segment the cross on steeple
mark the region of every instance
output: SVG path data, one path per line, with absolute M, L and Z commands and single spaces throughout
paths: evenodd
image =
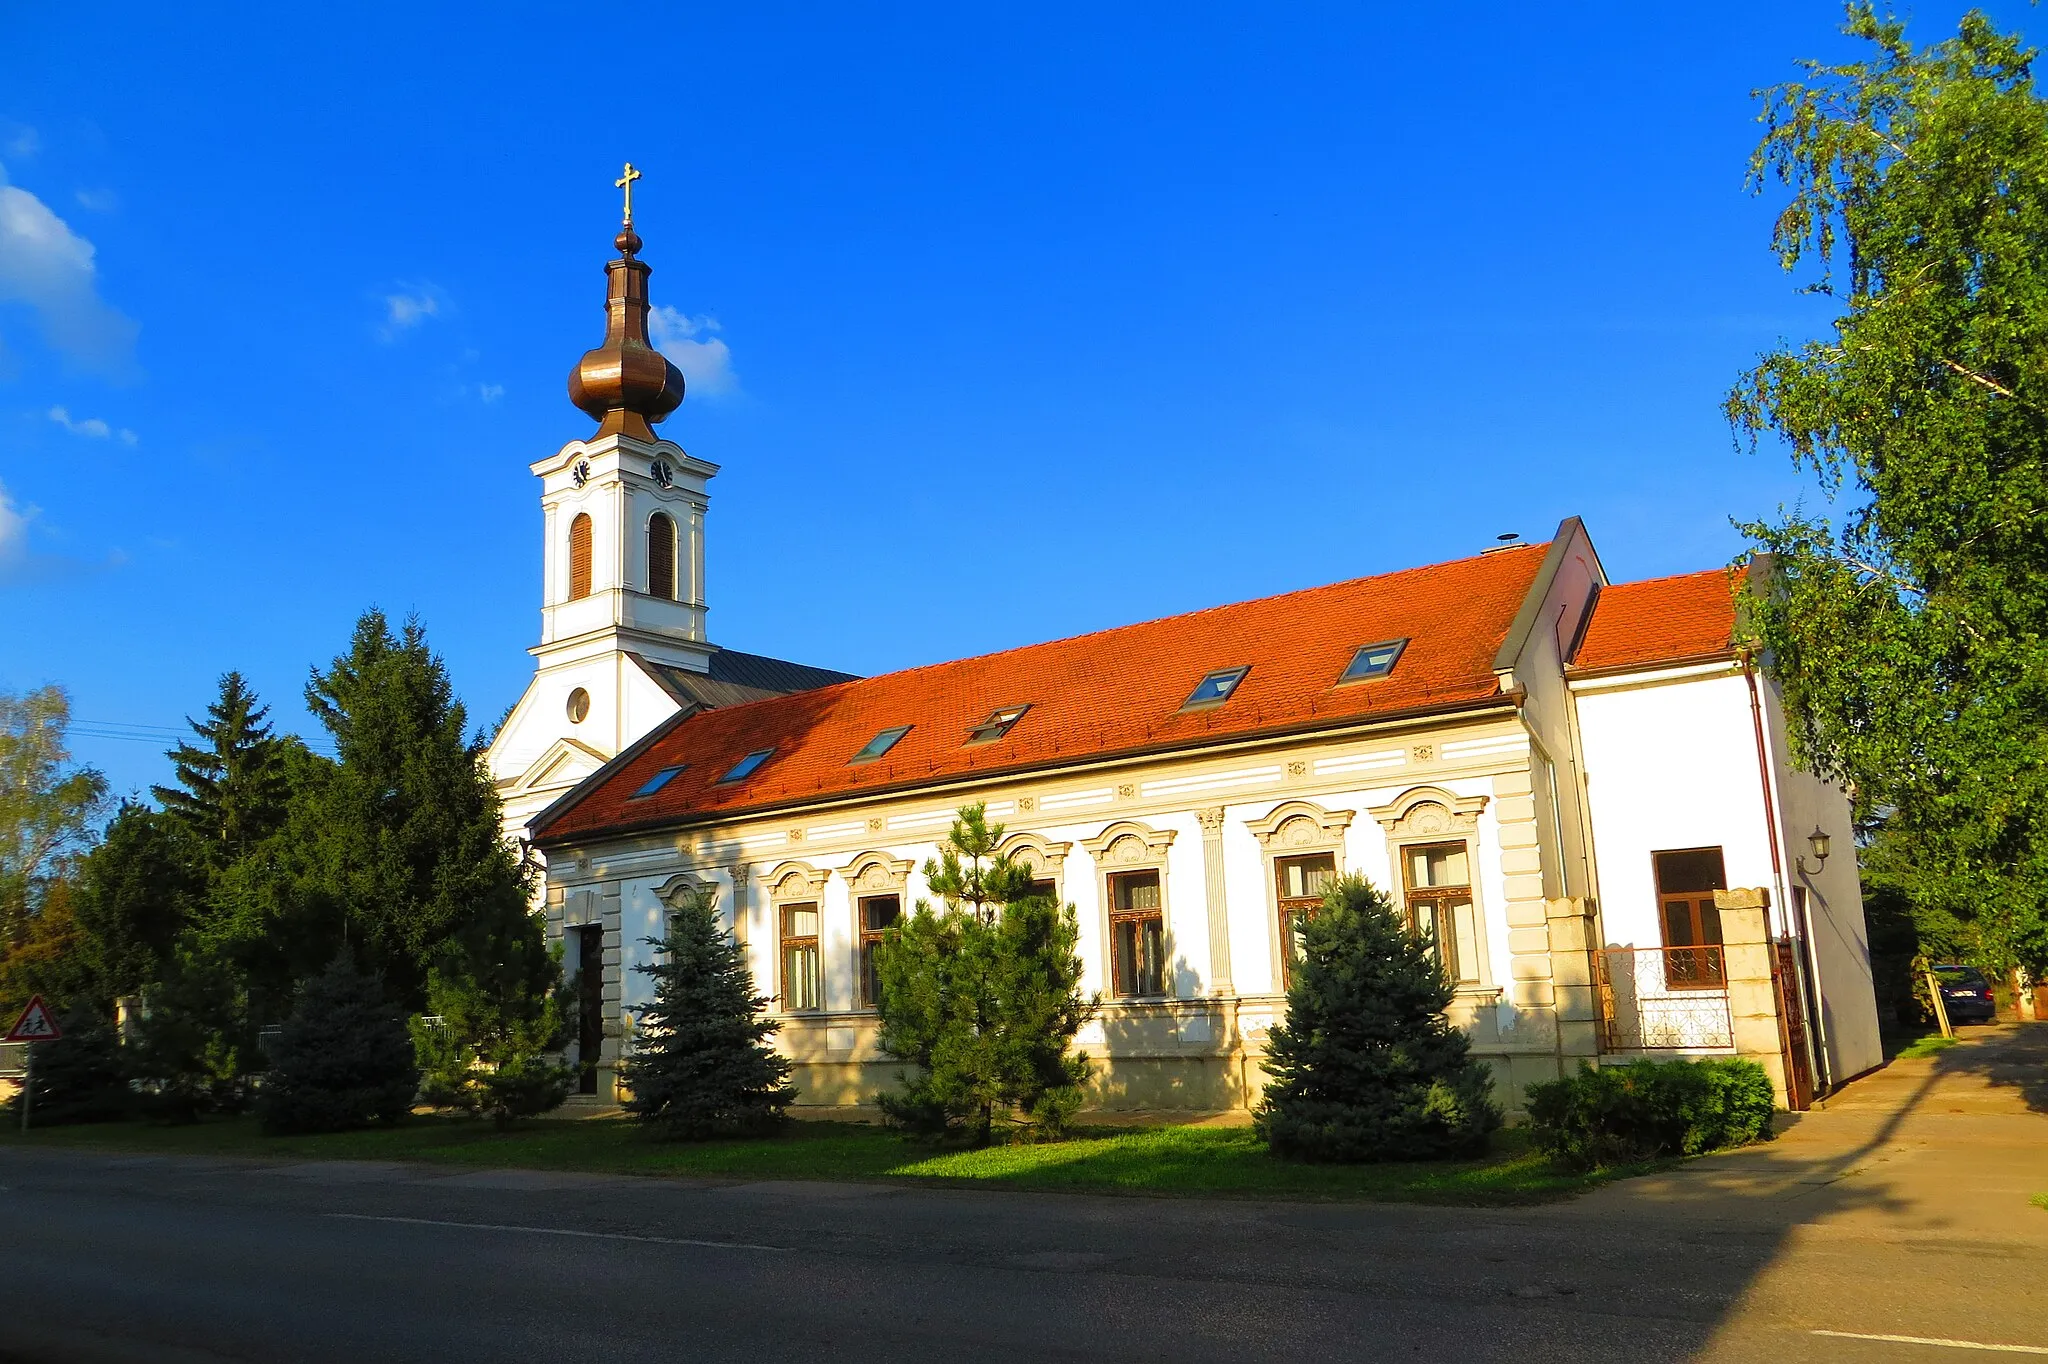
M 625 164 L 623 176 L 615 181 L 615 186 L 624 190 L 624 214 L 623 221 L 626 226 L 631 227 L 633 221 L 632 208 L 632 182 L 644 177 L 630 162 Z

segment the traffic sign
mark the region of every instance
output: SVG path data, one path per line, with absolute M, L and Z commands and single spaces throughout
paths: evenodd
M 51 1041 L 61 1038 L 62 1032 L 54 1016 L 39 994 L 32 998 L 3 1040 L 8 1043 L 27 1043 Z

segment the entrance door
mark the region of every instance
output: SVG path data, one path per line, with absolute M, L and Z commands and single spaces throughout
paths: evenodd
M 603 930 L 601 926 L 576 927 L 578 954 L 578 1092 L 587 1095 L 598 1094 L 598 1062 L 601 1052 L 603 1032 Z

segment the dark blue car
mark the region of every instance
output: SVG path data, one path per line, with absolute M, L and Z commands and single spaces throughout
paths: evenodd
M 1938 964 L 1931 968 L 1941 991 L 1944 1006 L 1952 1024 L 1993 1022 L 1996 1015 L 1996 1007 L 1990 983 L 1979 970 L 1971 966 L 1956 964 Z

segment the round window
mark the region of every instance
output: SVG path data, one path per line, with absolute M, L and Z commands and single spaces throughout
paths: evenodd
M 570 693 L 567 703 L 567 717 L 573 723 L 580 723 L 587 718 L 590 708 L 590 697 L 585 689 L 578 687 Z

